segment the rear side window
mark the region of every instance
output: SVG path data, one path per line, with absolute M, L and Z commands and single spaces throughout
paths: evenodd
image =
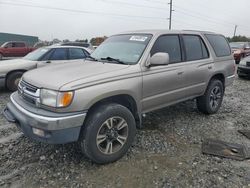
M 55 49 L 54 52 L 50 58 L 50 60 L 66 60 L 67 58 L 67 49 L 65 48 L 57 48 L 59 49 Z
M 227 56 L 231 55 L 231 50 L 227 41 L 224 36 L 220 35 L 208 34 L 204 35 L 206 36 L 209 42 L 213 48 L 217 57 L 220 57 Z
M 86 56 L 83 50 L 78 48 L 69 48 L 69 59 L 82 59 L 86 58 Z
M 207 48 L 206 48 L 204 43 L 199 36 L 193 35 L 185 35 L 183 36 L 184 46 L 185 44 L 186 59 L 187 61 L 191 61 L 203 59 L 208 58 L 208 53 Z
M 151 51 L 151 55 L 152 57 L 155 53 L 162 52 L 168 53 L 170 58 L 170 63 L 172 63 L 181 62 L 182 58 L 181 53 L 180 41 L 178 35 L 163 35 L 165 36 L 160 36 L 156 41 Z

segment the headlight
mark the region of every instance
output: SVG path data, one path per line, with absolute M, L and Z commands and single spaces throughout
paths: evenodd
M 239 64 L 239 65 L 244 66 L 246 66 L 246 61 L 245 60 L 241 60 Z
M 48 106 L 55 107 L 65 107 L 69 106 L 73 99 L 74 93 L 72 91 L 66 92 L 61 92 L 45 89 L 41 89 L 40 98 L 41 104 Z
M 240 54 L 241 52 L 241 50 L 237 50 L 232 53 L 234 54 Z

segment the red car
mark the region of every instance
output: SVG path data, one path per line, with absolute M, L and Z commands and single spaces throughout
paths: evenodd
M 250 55 L 250 43 L 248 42 L 231 42 L 230 45 L 231 48 L 234 56 L 235 62 L 238 64 L 242 58 L 243 58 Z
M 25 42 L 5 42 L 0 48 L 0 60 L 1 60 L 5 57 L 22 57 L 26 55 L 32 51 L 36 49 L 34 48 L 29 48 Z

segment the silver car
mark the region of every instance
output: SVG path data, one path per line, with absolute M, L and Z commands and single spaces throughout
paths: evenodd
M 19 85 L 19 91 L 11 95 L 11 102 L 7 104 L 4 114 L 7 120 L 16 123 L 27 137 L 43 142 L 54 144 L 62 144 L 72 142 L 77 142 L 81 150 L 88 158 L 97 163 L 109 163 L 117 160 L 125 154 L 133 142 L 137 128 L 143 128 L 142 115 L 148 112 L 191 99 L 196 99 L 198 109 L 205 114 L 213 114 L 217 112 L 222 104 L 225 88 L 234 82 L 235 65 L 228 42 L 223 35 L 208 32 L 190 31 L 179 31 L 149 30 L 147 31 L 133 31 L 112 36 L 103 42 L 84 63 L 81 61 L 53 66 L 49 66 L 25 73 Z
M 64 63 L 73 61 L 77 59 L 83 59 L 89 56 L 89 55 L 91 51 L 88 49 L 83 47 L 69 46 L 50 46 L 52 47 L 48 47 L 40 48 L 30 53 L 24 57 L 19 59 L 15 59 L 3 61 L 0 61 L 0 88 L 3 87 L 7 87 L 10 91 L 14 91 L 17 90 L 17 86 L 23 73 L 29 70 L 33 69 L 47 65 L 52 65 Z

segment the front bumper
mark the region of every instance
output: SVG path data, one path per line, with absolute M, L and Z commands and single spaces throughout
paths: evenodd
M 7 104 L 7 105 L 3 113 L 6 119 L 10 122 L 16 123 L 17 127 L 20 128 L 23 133 L 28 137 L 37 141 L 42 142 L 53 144 L 63 144 L 77 141 L 79 136 L 82 125 L 86 116 L 86 112 L 76 113 L 60 113 L 48 112 L 44 113 L 38 110 L 34 111 L 31 106 L 32 112 L 26 109 L 18 103 L 18 97 L 17 93 L 11 94 L 11 102 Z M 42 130 L 45 134 L 43 136 L 35 134 L 34 129 Z
M 239 76 L 243 76 L 250 77 L 250 67 L 244 66 L 238 66 L 237 73 Z

